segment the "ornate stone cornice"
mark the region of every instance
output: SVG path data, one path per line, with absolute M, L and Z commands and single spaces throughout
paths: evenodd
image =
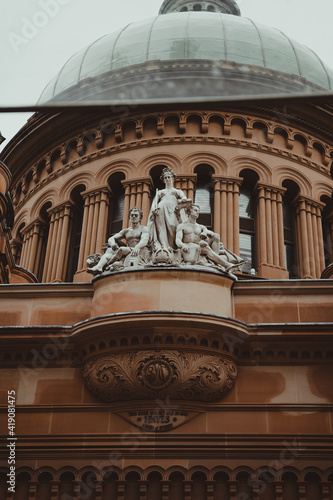
M 232 147 L 242 147 L 249 150 L 257 149 L 263 152 L 279 157 L 285 158 L 298 164 L 302 164 L 320 173 L 331 180 L 331 177 L 328 169 L 299 155 L 273 147 L 268 145 L 256 143 L 246 140 L 232 139 L 228 137 L 200 136 L 177 136 L 173 137 L 162 137 L 151 139 L 134 141 L 120 145 L 116 145 L 102 149 L 97 152 L 84 156 L 64 166 L 51 174 L 40 183 L 34 186 L 24 197 L 15 208 L 16 213 L 31 197 L 43 187 L 55 179 L 59 177 L 68 171 L 73 170 L 93 160 L 98 157 L 103 157 L 130 149 L 135 149 L 151 145 L 158 146 L 173 143 L 193 142 L 202 143 L 211 143 L 221 145 L 226 145 Z M 131 182 L 130 178 L 128 181 Z
M 258 116 L 236 112 L 221 112 L 206 111 L 200 110 L 191 110 L 172 112 L 173 116 L 178 114 L 183 128 L 180 136 L 164 137 L 164 129 L 158 130 L 158 137 L 146 138 L 137 133 L 138 140 L 124 143 L 121 135 L 117 144 L 109 148 L 103 148 L 103 143 L 98 138 L 105 127 L 104 121 L 95 117 L 95 124 L 90 123 L 90 128 L 77 131 L 75 136 L 51 148 L 48 154 L 52 155 L 57 151 L 66 151 L 67 146 L 75 141 L 77 145 L 84 142 L 84 138 L 88 137 L 90 144 L 95 144 L 96 151 L 87 155 L 82 150 L 77 160 L 67 162 L 55 172 L 50 172 L 48 178 L 37 184 L 38 187 L 44 183 L 64 173 L 70 168 L 74 168 L 80 164 L 98 157 L 108 155 L 120 151 L 133 148 L 171 142 L 205 141 L 254 148 L 273 154 L 277 154 L 305 164 L 311 168 L 319 169 L 330 176 L 327 168 L 329 157 L 328 146 L 322 141 L 321 137 L 312 137 L 306 132 L 291 127 L 289 123 L 272 122 L 267 116 L 273 110 L 265 109 L 264 117 L 260 118 L 267 131 L 266 143 L 262 144 L 252 140 L 253 124 L 258 120 Z M 143 116 L 130 113 L 128 117 L 117 122 L 115 118 L 109 119 L 113 124 L 114 132 L 130 119 L 136 123 L 136 129 L 142 129 L 143 119 L 155 117 L 158 129 L 159 124 L 163 124 L 165 119 L 171 113 L 165 112 L 159 113 L 148 113 Z M 194 114 L 201 118 L 203 135 L 193 136 L 186 135 L 187 117 Z M 226 128 L 220 137 L 207 136 L 209 120 L 214 116 L 222 120 Z M 272 147 L 272 136 L 279 125 L 288 136 L 289 145 L 284 149 Z M 234 119 L 242 120 L 247 131 L 245 139 L 231 139 L 229 128 Z M 292 152 L 295 133 L 301 135 L 307 144 L 307 149 L 310 153 L 303 156 Z M 322 166 L 310 160 L 312 146 L 314 142 L 320 143 L 325 153 L 325 157 Z M 32 159 L 32 168 L 36 169 L 36 165 L 40 164 L 43 158 L 36 152 Z M 25 156 L 24 163 L 27 174 L 30 167 L 27 168 L 29 161 Z M 15 174 L 14 184 L 18 184 L 18 170 Z M 67 134 L 72 131 L 68 129 Z M 90 122 L 87 117 L 86 122 Z

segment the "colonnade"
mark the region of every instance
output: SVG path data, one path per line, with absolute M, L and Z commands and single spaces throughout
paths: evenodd
M 323 240 L 322 224 L 322 220 L 321 216 L 324 205 L 313 200 L 300 196 L 297 201 L 296 206 L 296 234 L 298 243 L 297 248 L 297 260 L 299 264 L 300 277 L 305 278 L 318 278 L 325 267 Z
M 229 178 L 218 176 L 213 176 L 214 186 L 214 214 L 213 218 L 214 222 L 214 232 L 220 234 L 221 240 L 226 248 L 237 254 L 239 253 L 239 188 L 242 182 L 242 178 Z
M 82 196 L 84 200 L 83 218 L 78 265 L 77 269 L 82 271 L 86 266 L 86 259 L 88 255 L 101 251 L 102 246 L 105 242 L 106 238 L 109 200 L 109 192 L 107 188 L 100 188 L 88 192 L 84 192 Z
M 73 205 L 71 202 L 67 202 L 58 206 L 49 211 L 50 216 L 49 233 L 47 243 L 44 266 L 42 281 L 45 282 L 64 281 L 65 277 L 71 240 L 71 231 L 73 219 Z
M 286 269 L 284 245 L 283 205 L 283 195 L 286 190 L 274 186 L 257 183 L 256 189 L 257 199 L 257 231 L 258 250 L 259 274 L 265 276 L 266 273 L 274 273 L 276 277 L 288 277 Z
M 191 479 L 185 479 L 182 473 L 175 473 L 167 480 L 163 480 L 159 473 L 153 472 L 145 479 L 141 479 L 139 474 L 135 472 L 128 473 L 125 478 L 121 479 L 115 474 L 107 475 L 99 482 L 94 472 L 86 472 L 81 479 L 75 478 L 73 472 L 62 473 L 60 480 L 54 480 L 50 473 L 42 473 L 37 481 L 30 479 L 28 473 L 20 474 L 17 479 L 15 499 L 20 500 L 52 500 L 73 498 L 91 500 L 238 500 L 329 500 L 333 492 L 333 481 L 321 481 L 317 474 L 309 473 L 305 480 L 298 479 L 294 473 L 279 480 L 264 473 L 263 477 L 254 480 L 249 474 L 241 473 L 239 479 L 229 479 L 225 473 L 217 473 L 213 479 L 207 479 L 202 472 L 194 473 Z M 12 500 L 13 494 L 7 491 L 4 477 L 0 477 L 0 500 Z
M 149 211 L 150 210 L 152 186 L 151 177 L 135 179 L 128 181 L 121 181 L 125 191 L 124 196 L 124 208 L 123 227 L 127 227 L 128 221 L 128 214 L 129 210 L 135 206 L 137 206 L 143 211 L 143 215 L 142 224 L 144 225 L 147 223 Z
M 48 229 L 46 222 L 39 218 L 38 218 L 30 224 L 23 232 L 23 239 L 20 260 L 20 265 L 30 270 L 34 275 L 38 277 L 43 251 L 43 247 L 45 247 L 45 241 Z M 14 243 L 14 248 L 13 255 L 18 256 L 20 252 L 19 245 Z
M 24 230 L 20 265 L 30 270 L 45 282 L 64 281 L 66 278 L 75 210 L 74 202 L 68 201 L 48 211 L 50 218 L 43 275 L 40 277 L 40 266 L 47 229 L 46 222 L 38 218 Z M 256 212 L 257 267 L 259 276 L 269 278 L 288 278 L 290 274 L 286 271 L 283 217 L 283 197 L 286 189 L 258 182 L 255 187 Z M 295 201 L 295 242 L 297 254 L 298 274 L 300 278 L 319 278 L 325 266 L 321 210 L 325 206 L 320 202 L 300 196 Z M 100 252 L 109 235 L 107 233 L 109 208 L 112 198 L 109 188 L 104 187 L 81 193 L 84 203 L 82 228 L 77 270 L 81 273 L 86 267 L 86 259 L 88 255 Z M 214 187 L 213 227 L 215 232 L 220 234 L 224 247 L 239 255 L 239 201 L 240 189 L 243 179 L 239 177 L 230 178 L 214 175 L 212 179 Z M 142 223 L 146 225 L 154 191 L 150 177 L 122 181 L 125 193 L 123 223 L 123 227 L 128 227 L 128 210 L 136 205 L 143 211 L 144 217 Z M 188 198 L 195 199 L 196 174 L 178 176 L 174 184 L 178 189 L 182 189 Z M 330 226 L 333 240 L 333 218 Z

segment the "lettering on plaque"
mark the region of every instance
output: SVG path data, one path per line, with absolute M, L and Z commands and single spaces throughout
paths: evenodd
M 137 427 L 144 432 L 164 432 L 169 431 L 191 420 L 199 414 L 199 412 L 191 412 L 184 410 L 166 409 L 162 409 L 135 410 L 126 412 L 117 412 L 117 414 Z

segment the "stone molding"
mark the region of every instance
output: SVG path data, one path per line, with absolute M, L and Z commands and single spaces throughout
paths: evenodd
M 329 176 L 328 167 L 330 160 L 330 151 L 328 146 L 319 139 L 310 136 L 295 128 L 285 127 L 277 122 L 273 123 L 265 118 L 252 116 L 245 116 L 238 113 L 231 113 L 188 111 L 174 114 L 179 115 L 179 126 L 183 135 L 175 135 L 171 137 L 164 136 L 164 122 L 170 113 L 147 114 L 145 118 L 133 116 L 131 120 L 135 125 L 137 141 L 123 142 L 122 126 L 126 125 L 127 119 L 115 126 L 115 133 L 119 129 L 117 144 L 107 147 L 101 142 L 96 143 L 96 138 L 103 134 L 103 127 L 88 131 L 90 144 L 95 144 L 96 150 L 87 154 L 82 149 L 78 158 L 73 161 L 67 160 L 62 162 L 62 166 L 52 171 L 50 164 L 50 159 L 58 150 L 61 158 L 61 153 L 66 147 L 71 148 L 70 144 L 75 140 L 78 145 L 84 142 L 84 134 L 77 137 L 71 137 L 66 144 L 59 145 L 50 152 L 34 162 L 33 166 L 24 173 L 22 177 L 14 181 L 13 185 L 16 185 L 16 190 L 20 187 L 26 193 L 16 208 L 18 208 L 43 186 L 66 172 L 92 160 L 131 148 L 162 144 L 167 144 L 171 142 L 205 142 L 223 144 L 234 146 L 240 146 L 251 149 L 255 148 L 267 153 L 289 158 L 316 170 L 320 170 Z M 186 135 L 187 117 L 194 115 L 201 119 L 203 135 Z M 158 136 L 145 139 L 142 134 L 142 126 L 144 119 L 155 118 Z M 266 145 L 252 140 L 253 124 L 260 121 L 266 129 Z M 245 124 L 245 139 L 234 139 L 230 138 L 232 123 L 235 119 L 240 120 Z M 279 128 L 283 129 L 289 138 L 285 149 L 271 146 L 274 135 Z M 223 125 L 222 135 L 217 137 L 208 134 L 209 130 L 208 125 L 211 117 L 216 117 L 220 119 Z M 303 156 L 292 152 L 295 135 L 301 135 L 306 142 L 308 152 Z M 322 165 L 311 161 L 312 152 L 314 143 L 319 144 L 324 152 Z M 36 172 L 42 173 L 39 164 L 49 169 L 49 175 L 40 183 L 36 176 Z M 34 187 L 28 192 L 26 180 L 29 176 L 30 169 L 34 180 Z M 17 199 L 14 194 L 12 198 Z
M 87 362 L 84 367 L 83 374 L 87 388 L 100 399 L 107 402 L 166 399 L 211 402 L 218 401 L 232 389 L 237 376 L 236 358 L 227 353 L 217 356 L 182 350 L 155 350 L 151 350 L 104 355 Z

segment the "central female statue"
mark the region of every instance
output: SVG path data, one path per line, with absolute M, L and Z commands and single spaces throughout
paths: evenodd
M 174 188 L 174 180 L 176 176 L 171 168 L 165 166 L 160 177 L 166 188 L 156 192 L 152 205 L 149 217 L 148 227 L 150 231 L 150 239 L 152 243 L 153 250 L 156 252 L 162 248 L 170 252 L 177 247 L 175 243 L 176 231 L 178 225 L 181 221 L 180 216 L 180 210 L 193 201 L 188 199 L 182 190 Z

